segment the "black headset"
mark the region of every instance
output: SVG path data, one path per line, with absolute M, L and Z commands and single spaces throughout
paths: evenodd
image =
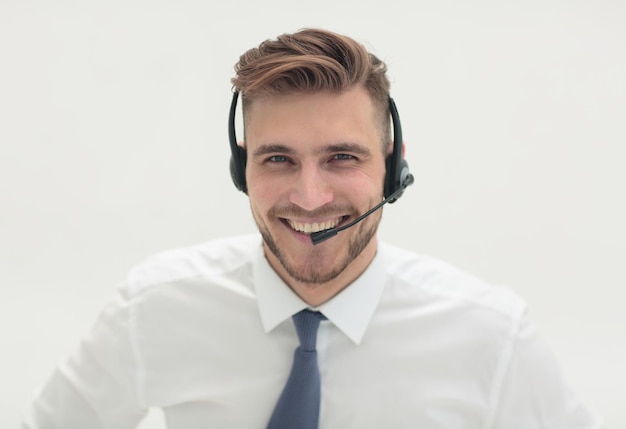
M 394 194 L 394 196 L 386 202 L 393 203 L 402 195 L 401 188 L 408 186 L 408 182 L 412 177 L 409 172 L 408 164 L 402 156 L 402 131 L 398 112 L 394 100 L 389 96 L 389 108 L 393 126 L 393 151 L 386 159 L 386 174 L 384 184 L 384 194 L 385 200 Z M 239 93 L 234 91 L 230 108 L 228 130 L 231 149 L 230 171 L 231 177 L 236 188 L 242 192 L 247 193 L 247 187 L 245 173 L 247 158 L 246 149 L 238 144 L 235 129 L 235 118 L 237 102 Z

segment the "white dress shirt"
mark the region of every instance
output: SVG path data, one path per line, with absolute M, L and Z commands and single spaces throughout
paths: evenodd
M 24 414 L 24 429 L 123 429 L 136 427 L 149 407 L 163 408 L 168 429 L 264 428 L 286 381 L 298 340 L 290 316 L 308 306 L 272 271 L 263 254 L 260 238 L 256 235 L 222 240 L 157 255 L 132 270 L 118 294 L 104 309 L 89 335 L 41 388 Z M 362 276 L 333 299 L 317 308 L 328 318 L 319 328 L 317 344 L 322 387 L 319 429 L 380 428 L 466 429 L 601 428 L 603 423 L 576 398 L 561 376 L 558 365 L 526 317 L 524 302 L 507 289 L 490 286 L 440 261 L 381 244 L 374 260 Z

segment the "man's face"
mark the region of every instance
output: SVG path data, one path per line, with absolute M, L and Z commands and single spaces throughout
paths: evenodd
M 275 270 L 289 283 L 294 281 L 311 286 L 323 284 L 337 279 L 354 280 L 370 262 L 376 251 L 376 230 L 381 217 L 381 211 L 376 212 L 360 223 L 317 245 L 312 244 L 309 233 L 347 224 L 382 200 L 383 181 L 385 170 L 379 114 L 366 90 L 359 87 L 338 95 L 326 92 L 277 96 L 255 100 L 248 106 L 246 114 L 246 138 L 247 158 L 246 177 L 252 213 L 264 240 L 266 257 Z

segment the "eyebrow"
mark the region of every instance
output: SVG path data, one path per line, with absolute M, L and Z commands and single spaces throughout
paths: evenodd
M 326 146 L 322 148 L 321 153 L 341 153 L 345 152 L 350 153 L 354 153 L 363 156 L 367 156 L 372 155 L 368 147 L 359 144 L 353 143 L 340 143 Z
M 371 153 L 368 147 L 354 143 L 341 143 L 339 144 L 335 144 L 327 145 L 321 148 L 320 153 L 354 153 L 363 156 L 370 156 Z M 281 154 L 292 155 L 296 153 L 297 151 L 290 147 L 282 144 L 266 144 L 268 145 L 263 145 L 255 150 L 252 154 L 253 157 L 261 157 L 266 155 L 279 153 Z
M 261 157 L 266 155 L 279 153 L 284 154 L 294 154 L 295 150 L 285 145 L 279 144 L 266 144 L 268 145 L 263 145 L 256 149 L 252 154 L 252 156 L 257 157 Z

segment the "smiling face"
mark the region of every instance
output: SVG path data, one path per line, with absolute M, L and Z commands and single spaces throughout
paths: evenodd
M 247 157 L 246 178 L 252 213 L 263 237 L 266 257 L 273 268 L 306 302 L 317 305 L 333 296 L 362 273 L 375 255 L 377 243 L 375 233 L 382 214 L 379 210 L 357 225 L 318 245 L 312 245 L 309 233 L 347 224 L 382 200 L 383 179 L 385 172 L 380 116 L 367 92 L 361 86 L 339 94 L 326 92 L 274 96 L 253 100 L 246 109 L 246 141 Z

